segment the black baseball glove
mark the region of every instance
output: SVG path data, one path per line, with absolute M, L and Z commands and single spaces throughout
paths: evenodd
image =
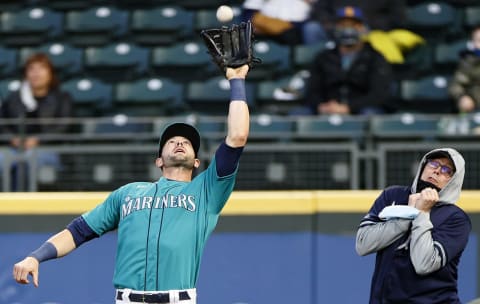
M 249 20 L 248 22 L 243 22 L 238 25 L 234 23 L 231 27 L 223 26 L 219 29 L 209 29 L 201 31 L 201 35 L 215 64 L 225 73 L 227 67 L 236 68 L 241 66 L 247 63 L 251 69 L 255 63 L 261 63 L 261 60 L 253 56 L 253 50 L 252 46 L 253 42 L 252 26 Z

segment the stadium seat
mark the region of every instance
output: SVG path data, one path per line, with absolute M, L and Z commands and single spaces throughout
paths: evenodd
M 91 7 L 106 1 L 102 0 L 91 0 L 87 1 L 83 0 L 33 0 L 40 4 L 48 7 L 54 10 L 66 11 L 75 10 L 80 10 L 87 9 Z
M 129 80 L 143 74 L 147 71 L 150 53 L 148 48 L 144 48 L 133 44 L 125 43 L 116 43 L 101 47 L 88 47 L 85 51 L 85 67 L 87 71 L 92 73 L 97 77 L 105 78 L 105 80 L 110 81 Z
M 370 123 L 370 132 L 374 137 L 387 138 L 426 138 L 435 137 L 439 131 L 439 117 L 432 115 L 427 115 L 416 113 L 403 113 L 401 114 L 372 116 Z
M 184 108 L 183 101 L 183 85 L 166 78 L 145 78 L 132 82 L 122 82 L 116 85 L 114 102 L 116 111 L 136 116 L 153 116 L 170 115 Z
M 298 117 L 296 124 L 296 132 L 295 137 L 298 139 L 314 140 L 323 139 L 362 139 L 366 134 L 368 123 L 368 119 L 365 117 L 334 115 L 321 115 L 323 116 L 309 117 Z
M 13 49 L 0 47 L 0 77 L 3 78 L 10 76 L 15 76 L 17 75 L 13 75 L 17 72 L 17 57 L 18 57 L 16 49 Z
M 221 5 L 228 4 L 226 1 L 220 0 L 204 0 L 200 1 L 196 0 L 177 0 L 176 3 L 180 6 L 185 8 L 189 10 L 195 10 L 207 8 L 215 8 L 215 9 Z
M 83 69 L 83 50 L 67 44 L 59 43 L 49 43 L 36 47 L 26 47 L 20 49 L 20 65 L 23 66 L 28 57 L 36 53 L 43 53 L 48 55 L 53 64 L 56 69 L 56 72 L 62 77 L 68 77 L 80 73 Z
M 185 41 L 169 46 L 157 47 L 153 49 L 151 65 L 154 70 L 160 74 L 168 75 L 169 78 L 179 79 L 181 81 L 193 80 L 206 78 L 215 71 L 218 75 L 218 68 L 213 64 L 205 46 L 203 43 L 194 41 Z
M 17 11 L 7 11 L 2 13 L 0 33 L 0 40 L 3 44 L 17 46 L 37 45 L 58 37 L 63 33 L 63 14 L 44 7 L 32 7 Z
M 21 84 L 20 80 L 16 79 L 4 79 L 0 80 L 0 101 L 1 101 L 13 92 L 18 90 L 19 89 Z
M 110 110 L 112 105 L 113 91 L 112 86 L 97 79 L 93 78 L 77 78 L 66 81 L 61 85 L 62 89 L 70 93 L 75 103 L 75 110 L 74 115 L 77 117 L 90 117 L 101 116 Z
M 128 27 L 129 12 L 112 7 L 104 6 L 96 7 L 81 11 L 70 11 L 66 13 L 66 20 L 65 29 L 67 41 L 75 45 L 86 46 L 94 46 L 103 45 L 119 39 L 126 34 Z
M 202 81 L 194 81 L 187 84 L 186 95 L 185 101 L 193 111 L 201 114 L 220 115 L 225 115 L 228 110 L 228 102 L 230 98 L 230 83 L 222 76 L 218 76 Z M 247 101 L 252 110 L 254 109 L 254 84 L 246 82 Z
M 255 56 L 261 59 L 262 63 L 257 66 L 249 72 L 249 79 L 253 80 L 268 79 L 272 79 L 287 72 L 291 68 L 290 49 L 287 45 L 281 45 L 272 41 L 262 40 L 254 43 L 254 52 Z
M 84 134 L 94 134 L 97 136 L 102 134 L 107 135 L 107 139 L 116 139 L 115 135 L 125 136 L 123 137 L 131 138 L 132 136 L 139 137 L 144 133 L 151 133 L 153 125 L 150 121 L 144 121 L 137 119 L 137 118 L 122 114 L 117 114 L 109 117 L 105 117 L 101 119 L 90 120 L 86 120 L 84 124 Z
M 438 44 L 435 48 L 434 61 L 435 59 L 436 70 L 438 73 L 439 69 L 437 68 L 443 68 L 443 71 L 446 72 L 453 73 L 454 69 L 458 64 L 460 59 L 460 52 L 468 48 L 468 42 L 466 39 L 462 39 L 453 42 L 445 43 Z
M 453 103 L 448 92 L 449 75 L 428 75 L 418 79 L 402 80 L 400 83 L 401 110 L 404 111 L 422 112 L 429 113 L 453 113 L 454 111 Z
M 295 129 L 295 125 L 294 120 L 289 119 L 282 116 L 273 115 L 267 114 L 259 114 L 257 115 L 252 115 L 250 121 L 250 131 L 249 140 L 276 141 L 289 141 L 294 133 Z
M 460 15 L 453 6 L 443 2 L 438 2 L 429 1 L 407 7 L 407 27 L 428 40 L 433 41 L 438 41 L 450 35 L 457 34 L 461 31 L 461 20 Z
M 201 9 L 196 11 L 195 14 L 194 27 L 195 31 L 199 32 L 204 29 L 215 28 L 219 28 L 225 24 L 220 22 L 216 17 L 216 7 L 213 9 Z M 232 23 L 235 24 L 239 22 L 239 18 L 242 10 L 238 7 L 232 7 L 234 14 L 234 19 L 228 24 Z
M 469 29 L 470 29 L 480 24 L 480 6 L 470 6 L 465 8 L 464 9 L 464 25 Z
M 326 49 L 329 48 L 330 44 L 322 42 L 323 43 L 317 43 L 313 45 L 305 45 L 301 44 L 293 46 L 293 65 L 295 69 L 309 69 L 315 58 L 317 54 Z
M 303 103 L 306 85 L 306 78 L 301 76 L 309 74 L 309 72 L 305 70 L 296 73 L 290 76 L 280 78 L 275 80 L 259 81 L 257 83 L 256 104 L 264 111 L 280 114 L 287 114 L 292 107 L 296 107 Z
M 194 13 L 177 6 L 167 6 L 151 9 L 138 9 L 133 11 L 130 28 L 132 33 L 132 38 L 136 43 L 148 45 L 167 45 L 190 36 L 193 34 L 193 25 Z

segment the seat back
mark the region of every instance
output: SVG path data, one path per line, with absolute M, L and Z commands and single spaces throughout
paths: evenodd
M 95 78 L 74 78 L 62 83 L 61 88 L 66 91 L 69 92 L 73 99 L 75 104 L 75 116 L 88 117 L 101 116 L 110 110 L 112 106 L 113 90 L 111 85 Z
M 126 34 L 128 27 L 129 12 L 115 8 L 116 7 L 100 6 L 102 7 L 93 7 L 86 10 L 78 11 L 69 11 L 66 15 L 66 22 L 65 29 L 68 34 L 66 39 L 75 45 L 88 46 L 101 45 L 109 43 L 122 37 Z
M 8 48 L 0 47 L 0 77 L 4 78 L 10 76 L 14 76 L 14 75 L 17 71 L 17 59 L 18 55 L 16 49 L 12 48 Z
M 157 116 L 170 114 L 178 109 L 183 108 L 183 85 L 169 79 L 161 78 L 145 78 L 130 82 L 122 82 L 116 85 L 115 90 L 115 110 L 137 116 Z
M 137 43 L 148 45 L 168 45 L 192 35 L 193 27 L 194 13 L 186 10 L 178 6 L 166 6 L 152 9 L 138 9 L 133 11 L 131 24 L 132 38 Z
M 152 52 L 152 57 L 151 64 L 152 68 L 159 73 L 164 74 L 168 74 L 168 77 L 185 81 L 204 79 L 210 75 L 212 75 L 214 70 L 218 75 L 218 70 L 211 61 L 211 57 L 207 53 L 206 45 L 197 41 L 185 41 L 169 46 L 163 46 L 154 48 Z
M 429 113 L 454 113 L 454 105 L 448 91 L 448 85 L 451 75 L 441 75 L 433 74 L 417 79 L 403 80 L 400 82 L 401 110 L 404 111 L 422 112 Z
M 102 47 L 88 47 L 85 51 L 85 67 L 96 74 L 111 80 L 122 80 L 129 79 L 140 76 L 147 71 L 149 60 L 149 49 L 132 44 L 120 42 L 121 43 L 115 43 Z
M 9 11 L 3 12 L 1 19 L 1 31 L 0 40 L 3 44 L 16 46 L 33 45 L 37 45 L 58 37 L 63 33 L 63 14 L 44 7 L 32 7 L 17 11 Z
M 56 72 L 62 76 L 71 76 L 80 73 L 83 69 L 83 50 L 64 43 L 49 43 L 36 47 L 26 47 L 20 49 L 20 62 L 22 67 L 27 58 L 36 53 L 42 53 L 47 54 L 56 70 Z

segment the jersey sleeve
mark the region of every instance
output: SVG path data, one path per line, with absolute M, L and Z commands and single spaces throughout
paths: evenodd
M 116 229 L 118 225 L 120 217 L 120 209 L 121 203 L 120 199 L 121 197 L 120 193 L 122 188 L 121 188 L 114 191 L 108 196 L 104 202 L 98 205 L 93 209 L 83 214 L 82 216 L 85 221 L 88 225 L 96 234 L 100 236 L 109 231 Z
M 201 174 L 204 174 L 204 184 L 203 186 L 205 191 L 207 207 L 207 211 L 210 213 L 219 214 L 225 205 L 232 192 L 234 188 L 235 183 L 235 179 L 238 171 L 238 167 L 230 174 L 223 176 L 219 176 L 217 172 L 217 166 L 216 157 L 214 156 L 211 162 L 206 170 Z

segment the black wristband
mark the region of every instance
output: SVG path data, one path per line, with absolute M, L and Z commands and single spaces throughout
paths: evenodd
M 39 262 L 40 263 L 48 260 L 57 258 L 58 253 L 56 248 L 53 244 L 49 242 L 45 242 L 37 249 L 30 254 L 29 257 L 32 257 L 38 260 Z

